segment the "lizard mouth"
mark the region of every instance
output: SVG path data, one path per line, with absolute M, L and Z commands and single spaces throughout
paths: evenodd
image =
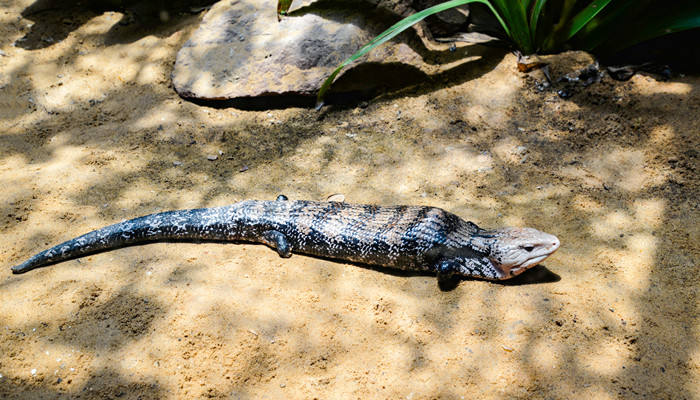
M 508 279 L 516 276 L 526 271 L 529 267 L 530 266 L 520 265 L 515 267 L 514 267 L 507 270 L 500 279 Z M 537 264 L 533 264 L 533 266 L 535 265 Z
M 492 262 L 495 272 L 496 270 L 497 280 L 503 280 L 512 278 L 521 274 L 531 268 L 537 265 L 549 257 L 550 254 L 543 255 L 531 258 L 520 264 L 511 267 L 497 264 Z
M 522 272 L 527 269 L 536 265 L 537 265 L 549 257 L 550 254 L 543 255 L 536 257 L 530 259 L 525 262 L 519 266 L 512 269 L 511 268 L 511 272 L 517 269 L 518 270 L 522 270 L 519 272 Z

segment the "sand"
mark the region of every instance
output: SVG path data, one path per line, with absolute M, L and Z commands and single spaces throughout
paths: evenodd
M 120 26 L 117 12 L 51 11 L 59 25 L 19 17 L 30 1 L 11 1 L 0 12 L 0 182 L 0 398 L 159 399 L 204 398 L 432 399 L 523 398 L 548 399 L 697 399 L 700 388 L 698 275 L 699 243 L 698 175 L 700 78 L 680 75 L 668 82 L 643 74 L 621 83 L 607 78 L 562 100 L 553 90 L 538 91 L 539 73 L 518 73 L 514 56 L 504 52 L 494 59 L 469 61 L 441 80 L 379 97 L 357 107 L 328 107 L 319 112 L 303 108 L 250 111 L 204 107 L 182 100 L 173 92 L 169 77 L 177 52 L 202 17 L 189 14 L 141 33 L 135 25 Z M 39 251 L 102 226 L 157 211 L 225 205 L 245 199 L 273 199 L 280 193 L 292 199 L 322 200 L 338 192 L 354 203 L 431 205 L 441 207 L 486 227 L 529 226 L 557 235 L 563 247 L 540 267 L 510 284 L 465 279 L 451 290 L 440 290 L 433 276 L 392 274 L 348 264 L 296 255 L 284 260 L 264 245 L 160 243 L 106 252 L 13 276 L 8 269 Z M 552 60 L 555 76 L 574 71 L 576 53 Z M 29 32 L 40 38 L 34 49 L 12 44 Z

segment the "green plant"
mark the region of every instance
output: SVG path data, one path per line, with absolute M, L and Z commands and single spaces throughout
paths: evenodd
M 386 42 L 418 22 L 433 14 L 461 5 L 469 3 L 483 3 L 491 9 L 508 34 L 510 35 L 509 29 L 488 0 L 451 0 L 437 5 L 412 15 L 398 22 L 365 45 L 357 52 L 337 67 L 326 80 L 321 87 L 317 96 L 317 100 L 316 109 L 322 107 L 325 96 L 335 78 L 344 67 L 362 56 L 376 47 Z
M 686 30 L 700 28 L 700 1 L 694 0 L 675 0 L 669 2 L 665 0 L 640 0 L 636 1 L 622 0 L 616 0 L 601 13 L 588 23 L 576 36 L 572 38 L 571 45 L 575 48 L 593 52 L 600 55 L 611 55 L 639 43 L 668 34 Z
M 526 55 L 535 53 L 544 54 L 554 53 L 563 50 L 565 45 L 584 50 L 606 54 L 611 54 L 643 41 L 673 32 L 700 27 L 700 1 L 696 0 L 594 0 L 561 0 L 557 1 L 537 0 L 452 0 L 437 5 L 412 15 L 398 22 L 364 46 L 334 70 L 320 88 L 317 100 L 317 108 L 323 104 L 323 99 L 337 75 L 343 68 L 363 55 L 429 16 L 447 9 L 470 3 L 482 3 L 491 10 L 518 51 Z M 292 0 L 278 0 L 278 14 L 286 14 Z

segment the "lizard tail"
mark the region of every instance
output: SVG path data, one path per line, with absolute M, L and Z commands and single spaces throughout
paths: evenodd
M 235 215 L 235 206 L 172 211 L 153 214 L 125 221 L 96 230 L 67 241 L 33 256 L 24 262 L 11 268 L 12 272 L 16 274 L 24 273 L 33 269 L 107 250 L 114 249 L 135 244 L 165 240 L 205 240 L 216 241 L 249 240 L 255 236 L 254 232 L 243 231 L 239 219 Z

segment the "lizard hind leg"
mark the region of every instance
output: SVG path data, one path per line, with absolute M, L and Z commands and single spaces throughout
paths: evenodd
M 274 230 L 268 230 L 263 233 L 262 238 L 264 243 L 271 247 L 275 249 L 281 257 L 287 258 L 291 256 L 291 246 L 286 236 L 282 233 L 278 231 Z

